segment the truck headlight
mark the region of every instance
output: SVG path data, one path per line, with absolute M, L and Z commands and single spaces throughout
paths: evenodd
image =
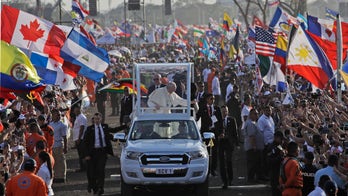
M 207 154 L 203 151 L 191 151 L 193 152 L 188 152 L 189 155 L 192 161 L 193 160 L 207 157 Z
M 141 152 L 127 151 L 126 152 L 126 158 L 133 160 L 138 160 L 139 158 L 142 154 Z

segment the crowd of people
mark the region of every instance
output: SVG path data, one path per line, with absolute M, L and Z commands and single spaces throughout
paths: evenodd
M 341 103 L 337 102 L 336 94 L 328 90 L 318 90 L 313 92 L 311 85 L 305 79 L 293 75 L 288 78 L 289 92 L 278 92 L 275 86 L 264 85 L 261 91 L 255 90 L 257 82 L 255 65 L 246 65 L 241 61 L 231 61 L 223 67 L 215 59 L 209 60 L 199 56 L 198 48 L 177 48 L 170 46 L 153 44 L 131 49 L 132 53 L 122 58 L 112 58 L 104 78 L 96 85 L 95 98 L 86 96 L 87 84 L 82 77 L 76 78 L 77 90 L 63 91 L 54 86 L 43 91 L 44 110 L 40 111 L 27 101 L 20 98 L 7 102 L 2 99 L 1 110 L 2 131 L 0 135 L 1 164 L 0 162 L 2 193 L 5 187 L 9 195 L 26 190 L 28 179 L 41 189 L 46 189 L 34 195 L 53 195 L 52 183 L 64 183 L 67 179 L 66 173 L 67 167 L 65 155 L 74 146 L 68 146 L 70 138 L 79 153 L 79 171 L 86 171 L 88 180 L 88 191 L 100 194 L 104 193 L 105 166 L 107 154 L 112 154 L 110 133 L 126 129 L 131 116 L 133 100 L 128 88 L 122 93 L 99 91 L 103 86 L 121 79 L 132 77 L 131 68 L 135 63 L 178 62 L 192 62 L 194 66 L 194 80 L 191 86 L 191 97 L 185 96 L 185 78 L 179 77 L 160 72 L 154 74 L 152 80 L 153 85 L 148 87 L 148 99 L 158 101 L 155 103 L 147 102 L 150 107 L 159 108 L 186 104 L 185 99 L 190 99 L 192 105 L 196 105 L 196 119 L 201 122 L 200 132 L 215 132 L 214 146 L 210 147 L 211 156 L 210 175 L 215 176 L 219 174 L 223 183 L 222 189 L 232 185 L 235 178 L 233 174 L 233 152 L 235 148 L 244 149 L 246 155 L 248 183 L 270 182 L 273 195 L 313 195 L 312 191 L 328 195 L 345 195 L 347 186 L 348 156 L 347 134 L 348 124 L 348 95 L 344 90 Z M 171 93 L 175 92 L 177 102 L 167 105 L 166 101 L 161 99 L 161 94 L 166 90 Z M 119 116 L 119 127 L 111 128 L 104 123 L 108 116 Z M 84 112 L 87 107 L 95 107 L 98 112 L 89 120 Z M 106 108 L 110 102 L 112 112 L 106 115 Z

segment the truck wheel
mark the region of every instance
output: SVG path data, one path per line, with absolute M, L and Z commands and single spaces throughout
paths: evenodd
M 208 176 L 206 180 L 204 180 L 206 181 L 200 184 L 197 184 L 195 188 L 195 195 L 198 196 L 208 196 L 209 194 L 209 185 Z
M 133 196 L 134 188 L 133 186 L 125 183 L 121 175 L 121 187 L 120 185 L 121 191 L 121 196 Z

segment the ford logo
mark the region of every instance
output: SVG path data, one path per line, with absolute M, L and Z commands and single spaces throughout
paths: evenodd
M 170 157 L 166 156 L 163 156 L 159 158 L 159 161 L 162 162 L 169 162 L 170 161 Z

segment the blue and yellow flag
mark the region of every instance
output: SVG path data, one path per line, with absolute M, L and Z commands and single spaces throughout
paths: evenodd
M 0 91 L 7 92 L 18 92 L 29 91 L 33 90 L 44 89 L 45 87 L 40 81 L 41 78 L 38 75 L 36 70 L 29 59 L 21 50 L 16 47 L 9 44 L 1 40 L 1 54 L 0 77 Z

